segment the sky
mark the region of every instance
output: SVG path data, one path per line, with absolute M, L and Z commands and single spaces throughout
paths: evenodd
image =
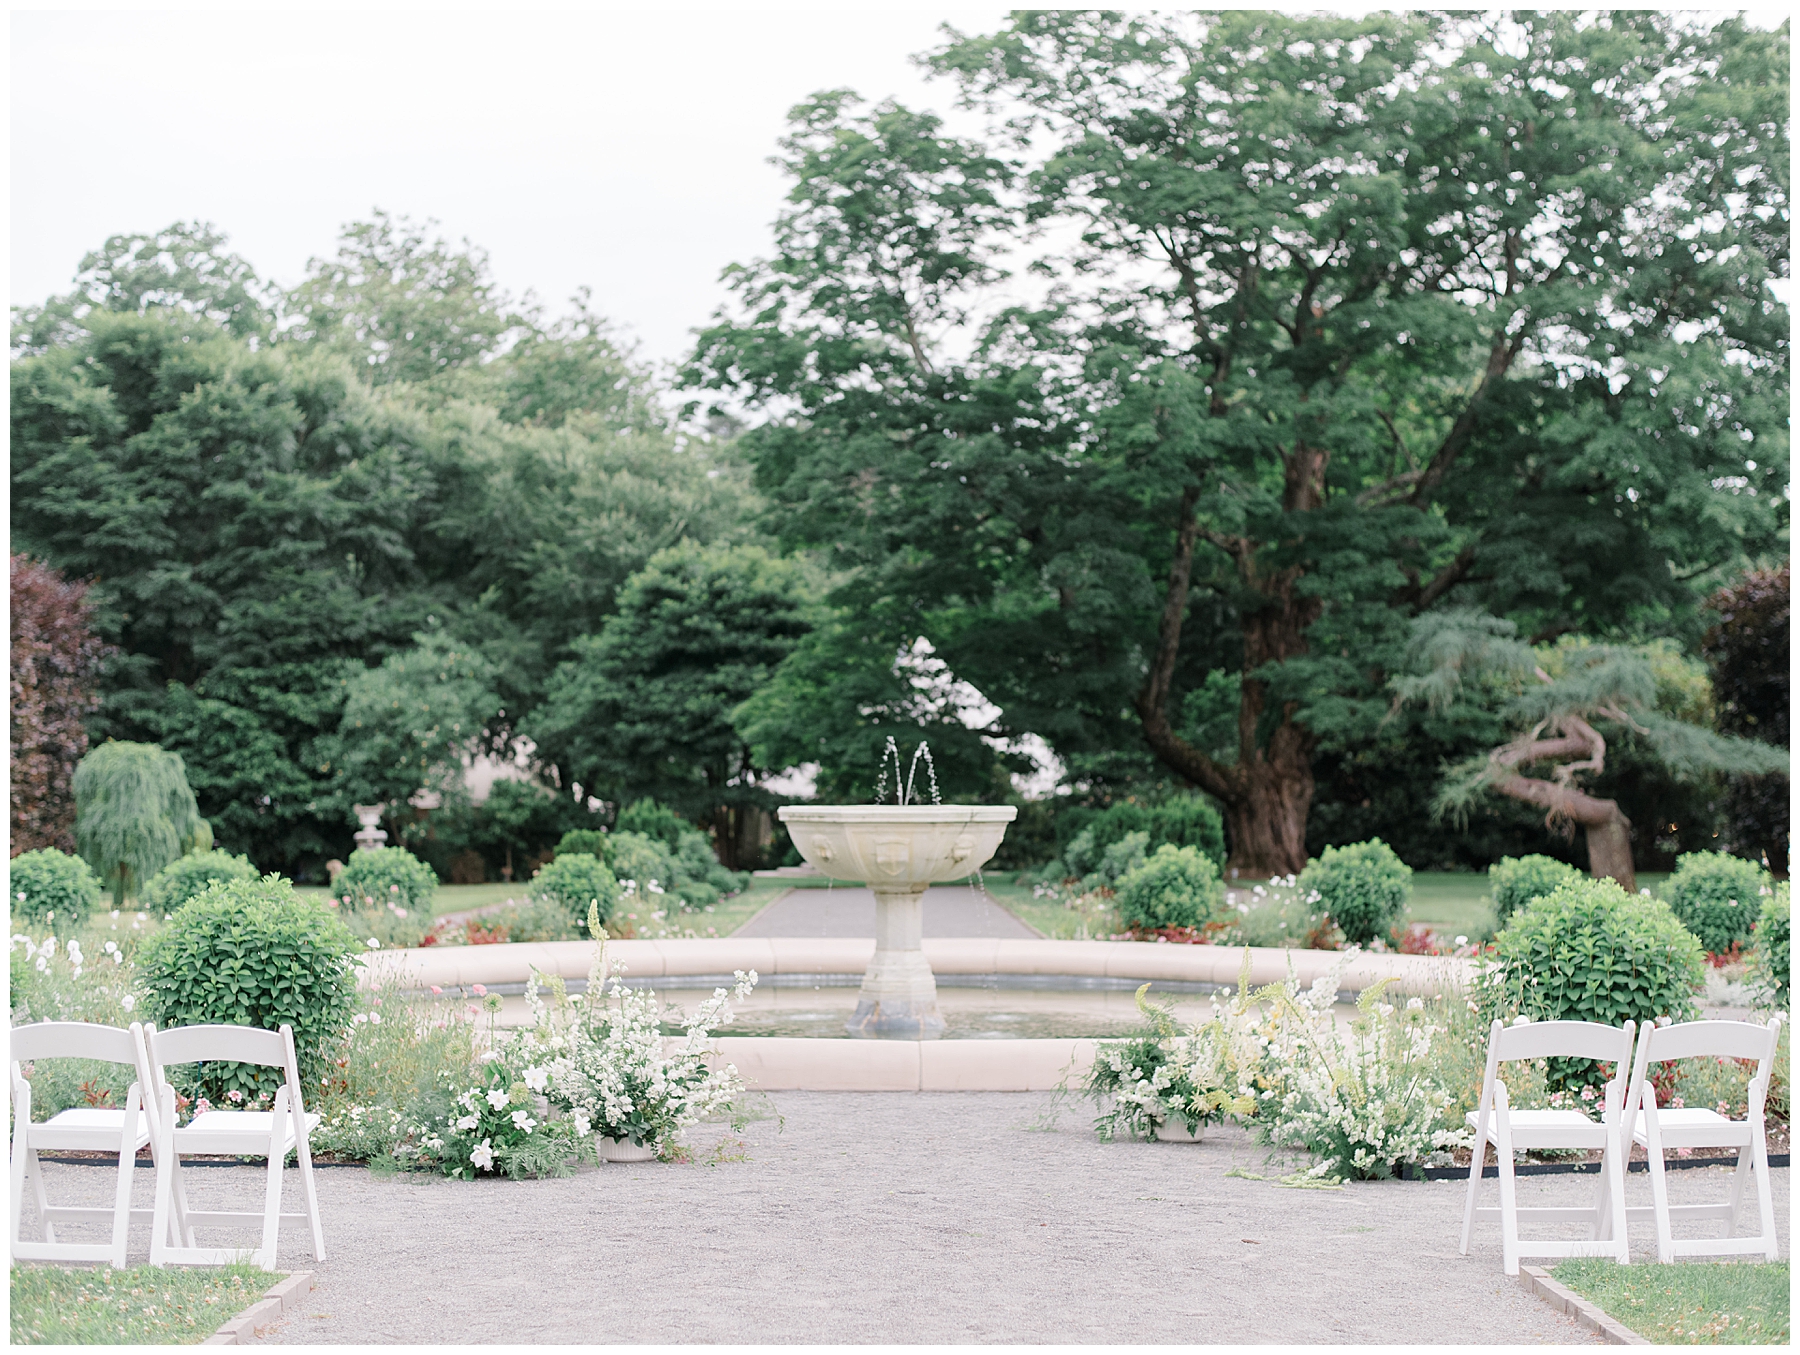
M 11 304 L 30 304 L 67 288 L 82 256 L 116 232 L 153 231 L 180 219 L 212 222 L 262 275 L 292 286 L 313 256 L 331 254 L 341 226 L 375 209 L 439 221 L 443 235 L 487 249 L 495 278 L 514 295 L 532 291 L 554 315 L 582 284 L 651 361 L 677 361 L 726 295 L 718 276 L 728 264 L 767 253 L 786 184 L 770 164 L 787 110 L 811 92 L 840 86 L 945 112 L 972 131 L 973 115 L 955 115 L 950 85 L 927 80 L 908 58 L 937 44 L 944 20 L 968 31 L 993 31 L 1003 9 L 950 6 L 938 11 L 830 11 L 538 13 L 424 12 L 15 12 L 11 17 Z

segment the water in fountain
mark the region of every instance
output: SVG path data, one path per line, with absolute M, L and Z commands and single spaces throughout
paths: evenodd
M 922 740 L 917 746 L 908 767 L 905 782 L 900 781 L 901 757 L 894 737 L 890 735 L 886 740 L 879 769 L 874 802 L 880 804 L 885 800 L 887 789 L 887 772 L 890 758 L 893 764 L 896 805 L 902 807 L 916 802 L 914 784 L 920 756 L 925 758 L 933 805 L 941 805 L 941 798 L 935 776 L 935 766 L 926 741 Z

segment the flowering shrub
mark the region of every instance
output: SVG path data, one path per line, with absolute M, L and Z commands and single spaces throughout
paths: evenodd
M 1386 934 L 1403 912 L 1411 893 L 1411 871 L 1386 844 L 1378 838 L 1342 847 L 1328 847 L 1300 873 L 1298 884 L 1304 891 L 1316 891 L 1348 942 L 1364 945 Z
M 1424 1000 L 1413 996 L 1402 1007 L 1382 1000 L 1385 983 L 1363 992 L 1348 1037 L 1340 1032 L 1328 1009 L 1336 994 L 1318 983 L 1310 993 L 1300 995 L 1291 982 L 1271 995 L 1280 1030 L 1268 1047 L 1283 1065 L 1259 1098 L 1255 1125 L 1271 1145 L 1305 1150 L 1317 1159 L 1306 1176 L 1325 1179 L 1380 1179 L 1393 1176 L 1399 1164 L 1417 1162 L 1470 1139 L 1465 1126 L 1448 1118 L 1452 1100 L 1431 1060 L 1433 1039 L 1444 1032 L 1428 1016 Z
M 1170 1012 L 1146 1002 L 1147 983 L 1137 990 L 1137 1003 L 1149 1026 L 1145 1034 L 1127 1041 L 1101 1043 L 1082 1090 L 1103 1107 L 1094 1127 L 1101 1141 L 1112 1141 L 1122 1132 L 1130 1137 L 1152 1137 L 1157 1127 L 1172 1119 L 1184 1125 L 1190 1134 L 1226 1115 L 1248 1115 L 1256 1105 L 1248 1086 L 1244 1084 L 1221 1023 L 1209 1023 L 1182 1037 Z
M 167 865 L 146 883 L 138 901 L 147 910 L 161 914 L 171 913 L 217 880 L 256 880 L 259 874 L 246 857 L 214 849 L 188 854 Z
M 438 883 L 435 872 L 406 849 L 398 847 L 357 848 L 333 884 L 333 893 L 343 908 L 368 912 L 393 906 L 405 910 L 401 917 L 417 913 L 429 918 Z
M 1697 937 L 1706 953 L 1718 954 L 1748 944 L 1764 898 L 1772 892 L 1768 873 L 1756 863 L 1722 852 L 1685 854 L 1677 859 L 1676 868 L 1664 887 L 1664 895 L 1677 918 Z
M 501 1054 L 482 1063 L 473 1076 L 454 1069 L 442 1069 L 403 1141 L 394 1148 L 395 1159 L 404 1165 L 437 1170 L 453 1178 L 472 1179 L 480 1175 L 505 1174 L 513 1179 L 569 1175 L 571 1158 L 590 1150 L 577 1120 L 548 1118 L 542 1095 L 546 1073 L 541 1066 L 516 1071 Z
M 1324 907 L 1322 894 L 1315 888 L 1302 888 L 1293 874 L 1253 886 L 1234 907 L 1238 915 L 1227 942 L 1246 946 L 1336 950 L 1343 948 L 1343 934 Z
M 716 1070 L 705 1065 L 705 1045 L 710 1027 L 731 1021 L 730 1000 L 747 998 L 758 976 L 738 971 L 733 990 L 717 989 L 685 1023 L 685 1036 L 673 1050 L 666 1050 L 655 993 L 625 986 L 616 972 L 611 987 L 612 1006 L 592 1000 L 603 985 L 590 982 L 587 1019 L 576 1027 L 564 1053 L 549 1064 L 552 1101 L 569 1110 L 576 1123 L 622 1143 L 651 1146 L 665 1159 L 677 1152 L 676 1135 L 690 1125 L 727 1109 L 744 1088 L 733 1064 Z
M 98 902 L 102 885 L 86 861 L 51 847 L 20 854 L 10 861 L 11 913 L 21 921 L 54 925 L 66 930 L 82 925 Z
M 48 934 L 36 938 L 23 932 L 12 935 L 10 947 L 10 987 L 13 1025 L 50 1021 L 82 1021 L 117 1026 L 129 1025 L 136 1002 L 129 989 L 132 976 L 125 949 L 110 937 L 97 942 L 91 930 L 86 939 Z M 33 1120 L 44 1120 L 66 1108 L 85 1106 L 121 1106 L 135 1071 L 122 1065 L 79 1059 L 56 1059 L 22 1069 L 32 1086 Z
M 1789 943 L 1790 885 L 1784 881 L 1776 885 L 1770 896 L 1764 900 L 1754 932 L 1754 981 L 1759 1001 L 1783 1011 L 1787 1009 L 1790 994 L 1791 956 Z

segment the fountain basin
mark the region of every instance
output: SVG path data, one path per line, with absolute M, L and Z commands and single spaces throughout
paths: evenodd
M 935 981 L 921 946 L 921 894 L 930 884 L 970 876 L 992 857 L 1018 810 L 1012 806 L 913 805 L 907 806 L 862 805 L 858 806 L 783 806 L 778 812 L 801 856 L 832 879 L 866 884 L 876 896 L 876 950 L 866 970 L 856 1010 L 845 1027 L 850 1034 L 867 1038 L 936 1039 L 947 1027 L 938 1007 Z

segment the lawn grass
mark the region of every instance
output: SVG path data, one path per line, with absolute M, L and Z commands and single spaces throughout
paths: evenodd
M 994 901 L 1045 937 L 1055 939 L 1074 939 L 1082 921 L 1082 915 L 1059 900 L 1040 899 L 1034 896 L 1032 887 L 1016 884 L 1009 878 L 988 875 L 983 877 L 983 885 Z
M 82 1267 L 17 1264 L 10 1269 L 11 1344 L 199 1344 L 225 1322 L 260 1299 L 277 1277 L 248 1265 L 219 1268 L 154 1268 L 146 1265 L 119 1271 L 104 1266 Z
M 1587 1258 L 1562 1262 L 1550 1272 L 1556 1280 L 1603 1309 L 1610 1316 L 1655 1344 L 1790 1344 L 1789 1263 L 1686 1262 L 1667 1265 L 1619 1265 L 1607 1259 Z
M 509 899 L 524 900 L 526 886 L 525 882 L 460 885 L 440 884 L 432 897 L 432 916 L 468 910 L 505 902 Z M 325 886 L 296 886 L 296 893 L 302 896 L 324 898 L 331 892 Z
M 720 901 L 711 912 L 701 911 L 679 912 L 668 918 L 669 925 L 676 928 L 690 928 L 704 935 L 709 927 L 720 937 L 729 936 L 791 887 L 788 881 L 752 877 L 751 883 L 744 891 Z
M 1414 872 L 1412 879 L 1413 894 L 1406 920 L 1425 924 L 1440 932 L 1476 936 L 1493 923 L 1487 873 Z M 1637 876 L 1639 888 L 1648 888 L 1659 894 L 1666 873 L 1642 873 Z

